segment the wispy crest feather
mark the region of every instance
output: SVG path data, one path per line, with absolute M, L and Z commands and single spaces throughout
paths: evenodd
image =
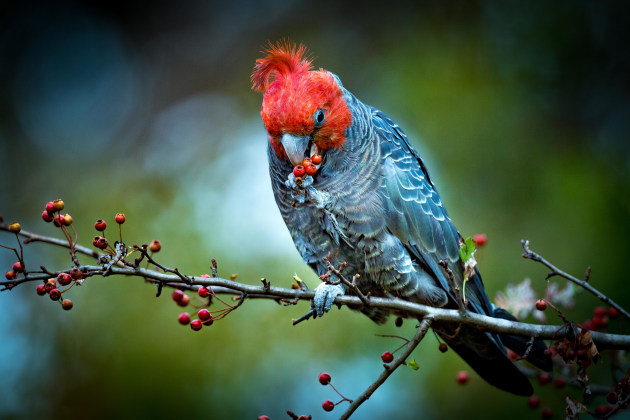
M 312 69 L 312 59 L 308 54 L 307 48 L 303 44 L 297 45 L 287 40 L 282 40 L 274 44 L 270 42 L 268 47 L 262 51 L 266 56 L 257 60 L 254 70 L 251 76 L 252 85 L 252 89 L 263 92 L 265 92 L 272 81 L 279 77 L 284 77 L 289 74 L 293 74 L 306 72 Z

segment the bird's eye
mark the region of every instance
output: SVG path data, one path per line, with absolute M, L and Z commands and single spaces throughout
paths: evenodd
M 316 128 L 321 126 L 323 124 L 325 117 L 324 111 L 321 109 L 319 110 L 317 110 L 315 114 L 315 126 Z

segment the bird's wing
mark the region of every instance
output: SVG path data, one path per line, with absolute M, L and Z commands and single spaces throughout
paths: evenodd
M 380 141 L 383 176 L 382 191 L 388 229 L 401 241 L 418 264 L 438 281 L 454 302 L 455 296 L 448 282 L 445 271 L 438 263 L 442 260 L 447 261 L 461 290 L 463 279 L 463 264 L 460 259 L 459 246 L 460 235 L 450 219 L 420 156 L 411 146 L 405 134 L 389 117 L 380 111 L 374 109 L 372 118 L 376 135 Z M 492 314 L 491 306 L 483 287 L 480 276 L 476 275 L 466 284 L 466 296 L 472 310 L 479 313 Z

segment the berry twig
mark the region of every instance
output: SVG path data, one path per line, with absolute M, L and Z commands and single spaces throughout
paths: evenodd
M 437 321 L 458 323 L 476 326 L 486 331 L 502 334 L 508 334 L 529 337 L 535 335 L 541 339 L 555 339 L 574 336 L 574 332 L 565 326 L 529 324 L 490 317 L 470 312 L 464 316 L 457 310 L 432 307 L 395 298 L 385 298 L 370 296 L 369 306 L 387 309 L 413 316 L 424 317 L 429 316 Z M 314 291 L 300 288 L 294 289 L 270 286 L 267 292 L 263 286 L 255 286 L 218 277 L 214 278 L 204 278 L 193 276 L 186 276 L 190 281 L 183 281 L 174 269 L 169 269 L 172 274 L 136 267 L 131 262 L 126 265 L 118 264 L 111 267 L 109 275 L 119 275 L 143 278 L 149 282 L 183 290 L 197 291 L 201 286 L 211 286 L 216 294 L 230 294 L 240 296 L 245 293 L 247 299 L 267 299 L 278 301 L 283 298 L 310 301 L 314 296 Z M 598 347 L 610 349 L 630 349 L 630 336 L 592 331 L 591 335 L 594 342 Z M 67 270 L 51 271 L 27 271 L 22 278 L 0 281 L 0 289 L 5 290 L 26 282 L 45 281 L 51 277 Z M 25 238 L 24 243 L 41 242 L 66 248 L 71 247 L 66 241 L 21 230 L 19 236 Z M 336 298 L 334 303 L 355 308 L 364 304 L 358 296 L 343 295 Z M 79 267 L 85 273 L 85 277 L 100 276 L 104 273 L 103 267 L 96 265 L 83 265 Z M 77 244 L 75 248 L 76 252 L 96 259 L 100 256 L 98 252 Z M 11 232 L 9 224 L 0 221 L 0 231 Z M 310 314 L 302 318 L 308 318 Z
M 388 365 L 384 365 L 385 367 L 383 371 L 375 381 L 360 395 L 353 401 L 345 412 L 341 415 L 340 419 L 348 419 L 362 403 L 366 401 L 387 379 L 397 368 L 405 362 L 407 358 L 420 343 L 428 331 L 432 323 L 433 318 L 429 316 L 423 318 L 413 338 L 406 345 L 403 349 L 402 353 L 397 357 Z
M 590 275 L 590 267 L 588 267 L 586 271 L 585 280 L 581 280 L 561 270 L 534 251 L 529 248 L 529 241 L 522 239 L 521 243 L 524 250 L 522 257 L 542 264 L 551 270 L 547 275 L 546 279 L 555 276 L 562 277 L 574 283 L 588 291 L 602 301 L 620 312 L 626 319 L 630 320 L 630 314 L 623 308 L 611 299 L 589 284 L 588 282 Z
M 342 283 L 352 290 L 359 298 L 364 306 L 369 306 L 369 296 L 364 295 L 358 287 L 357 284 L 357 280 L 361 277 L 356 273 L 350 281 L 345 278 L 342 273 L 347 264 L 348 263 L 344 262 L 337 269 L 330 261 L 329 257 L 324 257 L 323 260 L 326 264 L 329 271 L 319 278 L 331 284 L 337 284 Z M 335 282 L 328 279 L 333 273 L 339 280 Z

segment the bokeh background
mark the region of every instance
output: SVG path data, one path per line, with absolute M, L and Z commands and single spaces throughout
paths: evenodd
M 129 244 L 162 240 L 161 262 L 195 276 L 207 272 L 211 256 L 217 258 L 222 276 L 238 273 L 239 280 L 256 285 L 263 276 L 275 285 L 288 287 L 295 272 L 313 288 L 319 281 L 301 261 L 273 203 L 267 172 L 265 132 L 259 117 L 261 95 L 250 90 L 249 74 L 265 43 L 286 37 L 306 44 L 317 58 L 315 64 L 335 72 L 358 98 L 383 110 L 403 127 L 423 156 L 454 222 L 465 236 L 484 231 L 490 240 L 478 256 L 489 296 L 529 276 L 542 296 L 545 270 L 520 257 L 520 238 L 530 238 L 533 248 L 579 278 L 589 264 L 593 267 L 592 283 L 628 307 L 628 239 L 630 235 L 630 61 L 627 2 L 562 1 L 426 1 L 380 4 L 327 1 L 159 1 L 145 2 L 7 2 L 0 8 L 0 212 L 7 221 L 19 220 L 25 229 L 59 236 L 59 232 L 39 218 L 45 202 L 62 196 L 83 244 L 90 245 L 94 220 L 125 212 L 124 236 Z M 377 326 L 363 316 L 344 309 L 292 328 L 290 320 L 306 312 L 307 304 L 284 308 L 270 302 L 249 302 L 223 321 L 196 333 L 176 323 L 180 310 L 166 295 L 156 300 L 155 288 L 135 278 L 91 279 L 69 293 L 76 307 L 65 313 L 27 285 L 0 294 L 0 419 L 212 418 L 287 418 L 286 410 L 319 418 L 337 418 L 344 406 L 326 414 L 320 404 L 336 395 L 316 381 L 321 370 L 332 373 L 334 384 L 351 399 L 365 389 L 382 370 L 379 355 L 400 345 L 398 340 L 375 337 L 375 333 L 412 336 L 414 324 Z M 539 412 L 526 409 L 526 400 L 496 390 L 474 375 L 466 387 L 455 385 L 455 373 L 466 366 L 451 352 L 439 354 L 436 340 L 429 336 L 414 354 L 421 370 L 400 369 L 355 415 L 364 419 L 515 418 L 538 418 Z M 27 246 L 27 262 L 57 270 L 71 266 L 66 251 L 39 245 Z M 568 316 L 579 321 L 590 316 L 596 301 L 582 293 Z M 564 392 L 537 388 L 544 401 L 562 419 Z M 8 269 L 15 259 L 9 251 L 0 252 L 0 264 Z M 611 331 L 628 331 L 627 326 L 613 323 Z M 4 234 L 0 243 L 13 246 L 12 237 Z M 609 373 L 596 377 L 608 384 Z

